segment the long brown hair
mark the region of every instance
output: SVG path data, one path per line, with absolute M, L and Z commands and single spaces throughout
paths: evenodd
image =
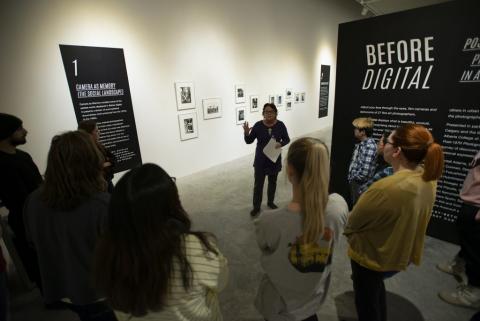
M 323 233 L 324 227 L 324 217 L 328 199 L 328 192 L 330 172 L 329 167 L 329 154 L 327 146 L 321 141 L 317 139 L 308 137 L 306 138 L 301 138 L 292 143 L 289 149 L 287 157 L 287 163 L 293 167 L 299 183 L 301 198 L 301 208 L 303 215 L 303 241 L 306 243 L 316 242 Z
M 104 191 L 106 187 L 106 183 L 103 178 L 102 165 L 104 161 L 103 157 L 93 142 L 89 134 L 81 131 L 71 131 L 55 136 L 52 140 L 48 155 L 47 166 L 45 174 L 45 180 L 41 190 L 42 199 L 49 208 L 64 210 L 69 210 L 78 206 L 85 200 L 100 191 Z
M 218 253 L 208 240 L 210 234 L 192 231 L 190 219 L 181 204 L 176 186 L 172 178 L 159 166 L 152 164 L 145 164 L 128 172 L 119 180 L 112 195 L 105 232 L 97 244 L 95 259 L 95 277 L 97 286 L 105 295 L 111 307 L 134 316 L 144 316 L 150 311 L 157 311 L 163 308 L 167 300 L 171 278 L 175 267 L 178 265 L 185 290 L 190 287 L 192 280 L 192 271 L 185 252 L 185 235 L 192 234 L 199 238 L 206 251 Z
M 434 138 L 428 129 L 421 125 L 409 123 L 396 128 L 392 134 L 393 146 L 401 148 L 403 154 L 408 161 L 417 164 L 424 163 L 424 172 L 422 177 L 424 181 L 438 180 L 442 175 L 444 164 L 444 156 L 442 147 L 434 141 Z

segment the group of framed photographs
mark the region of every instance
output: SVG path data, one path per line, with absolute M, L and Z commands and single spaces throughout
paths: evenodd
M 178 111 L 188 110 L 196 108 L 195 95 L 195 91 L 193 82 L 176 82 L 175 87 L 177 106 Z M 189 113 L 182 113 L 178 115 L 178 119 L 180 132 L 180 138 L 182 141 L 192 139 L 198 137 L 198 129 L 197 114 L 195 110 Z M 293 103 L 304 103 L 306 94 L 302 92 L 293 93 L 292 89 L 286 89 L 285 96 L 278 94 L 269 96 L 268 102 L 273 103 L 280 107 L 284 105 L 286 110 L 291 110 Z M 202 100 L 203 115 L 203 119 L 206 120 L 222 117 L 222 102 L 220 98 L 207 98 Z M 235 84 L 235 104 L 245 104 L 247 101 L 246 89 L 244 84 Z M 246 106 L 239 106 L 235 108 L 236 114 L 236 124 L 241 126 L 246 120 Z M 258 95 L 249 95 L 250 108 L 250 112 L 258 112 L 260 109 Z

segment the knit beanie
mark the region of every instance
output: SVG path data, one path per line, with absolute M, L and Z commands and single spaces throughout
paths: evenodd
M 18 129 L 22 126 L 22 120 L 15 116 L 9 114 L 1 113 L 0 114 L 0 140 L 3 140 L 9 137 Z

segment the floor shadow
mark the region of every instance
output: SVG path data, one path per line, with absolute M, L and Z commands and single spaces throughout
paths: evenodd
M 425 321 L 425 320 L 421 312 L 412 302 L 401 296 L 387 291 L 387 316 L 389 321 L 402 321 L 406 320 L 413 321 Z M 339 321 L 356 321 L 357 319 L 354 300 L 354 291 L 347 291 L 335 297 L 335 303 Z

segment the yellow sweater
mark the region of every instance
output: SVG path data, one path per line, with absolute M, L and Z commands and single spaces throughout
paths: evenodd
M 347 236 L 349 245 L 348 255 L 352 260 L 369 269 L 377 271 L 397 271 L 404 270 L 411 262 L 419 266 L 423 250 L 425 235 L 435 199 L 436 187 L 436 181 L 426 182 L 422 180 L 423 169 L 419 167 L 415 170 L 402 170 L 373 184 L 360 198 L 350 214 L 344 234 Z

